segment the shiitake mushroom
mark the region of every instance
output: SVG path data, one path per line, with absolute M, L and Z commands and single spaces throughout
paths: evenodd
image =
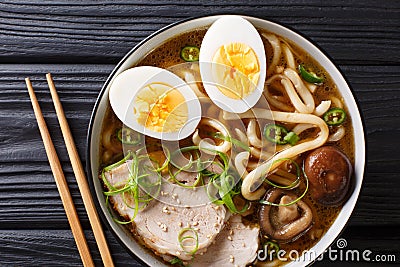
M 313 223 L 313 216 L 311 208 L 303 201 L 299 200 L 293 204 L 289 204 L 298 198 L 294 193 L 277 188 L 271 188 L 266 194 L 263 200 L 280 205 L 278 206 L 274 206 L 265 204 L 260 207 L 259 216 L 260 225 L 262 232 L 270 238 L 281 243 L 286 243 L 294 241 L 306 233 L 311 227 Z
M 350 186 L 350 181 L 352 173 L 352 166 L 347 156 L 337 148 L 333 146 L 323 146 L 311 152 L 304 161 L 304 170 L 309 180 L 311 197 L 319 203 L 326 206 L 339 206 L 345 202 Z

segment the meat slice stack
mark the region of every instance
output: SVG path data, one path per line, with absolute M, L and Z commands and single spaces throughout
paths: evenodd
M 150 248 L 154 250 L 156 254 L 163 256 L 175 256 L 185 261 L 189 261 L 193 258 L 192 251 L 196 254 L 203 254 L 212 243 L 224 227 L 228 214 L 223 206 L 216 205 L 204 200 L 202 205 L 198 205 L 199 199 L 207 196 L 202 190 L 197 190 L 182 188 L 178 186 L 172 188 L 170 185 L 161 189 L 161 195 L 156 199 L 151 200 L 147 206 L 138 212 L 134 222 L 136 232 L 140 235 L 145 244 Z M 131 196 L 126 193 L 124 198 L 121 194 L 110 196 L 110 200 L 116 211 L 123 217 L 130 219 L 134 217 L 134 211 L 131 207 L 135 206 Z M 129 161 L 105 173 L 105 177 L 110 185 L 117 188 L 123 187 L 127 182 L 129 175 Z M 184 228 L 192 229 L 187 233 L 194 236 L 194 231 L 198 234 L 197 242 L 193 242 L 187 246 L 178 240 Z M 188 199 L 192 199 L 196 200 L 196 205 L 191 205 L 187 200 L 184 204 L 176 202 L 178 196 L 182 196 L 183 200 Z M 198 243 L 198 249 L 194 250 L 194 243 Z
M 242 221 L 242 217 L 239 215 L 232 215 L 223 230 L 218 235 L 215 241 L 208 249 L 205 254 L 196 256 L 190 264 L 191 267 L 199 267 L 206 266 L 210 267 L 215 266 L 215 267 L 234 266 L 245 266 L 254 261 L 257 255 L 258 245 L 259 227 L 253 226 L 246 226 Z

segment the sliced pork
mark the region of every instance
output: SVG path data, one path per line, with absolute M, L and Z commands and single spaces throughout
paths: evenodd
M 259 234 L 260 229 L 257 227 L 246 226 L 242 221 L 242 216 L 233 214 L 227 222 L 225 227 L 217 237 L 214 243 L 207 250 L 207 252 L 202 255 L 197 255 L 190 264 L 191 267 L 201 267 L 205 266 L 212 267 L 212 266 L 219 267 L 230 266 L 228 267 L 237 266 L 245 266 L 254 261 L 257 255 Z
M 196 172 L 183 171 L 179 171 L 177 168 L 173 168 L 171 172 L 175 175 L 175 179 L 181 183 L 182 183 L 188 186 L 191 186 L 196 183 L 196 182 L 199 177 L 198 173 Z
M 134 226 L 135 230 L 147 246 L 155 251 L 159 255 L 170 255 L 178 257 L 185 261 L 190 261 L 192 258 L 191 252 L 195 251 L 195 254 L 204 253 L 224 227 L 225 220 L 228 215 L 224 207 L 209 202 L 207 195 L 201 187 L 195 190 L 165 183 L 156 199 L 151 200 L 148 205 L 138 212 L 134 220 Z M 125 197 L 119 194 L 109 197 L 116 211 L 123 217 L 129 220 L 134 217 L 134 202 L 131 195 L 125 194 Z M 129 161 L 105 173 L 105 177 L 110 185 L 117 188 L 123 187 L 128 180 L 129 174 Z M 195 236 L 194 232 L 196 232 L 198 237 L 198 248 L 194 249 L 195 242 L 183 244 L 179 240 L 179 236 L 184 228 L 192 229 L 186 233 Z

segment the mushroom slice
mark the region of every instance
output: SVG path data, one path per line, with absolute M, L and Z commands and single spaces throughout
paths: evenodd
M 224 227 L 224 223 L 230 215 L 224 207 L 209 202 L 207 194 L 202 190 L 196 191 L 166 183 L 164 183 L 160 189 L 160 194 L 157 199 L 152 199 L 146 206 L 139 210 L 131 225 L 135 234 L 147 247 L 151 249 L 157 254 L 166 258 L 177 257 L 184 261 L 188 261 L 193 258 L 193 254 L 203 254 L 213 242 Z M 124 195 L 118 194 L 109 197 L 116 212 L 122 217 L 129 221 L 134 217 L 134 200 L 132 196 L 128 194 Z M 110 186 L 121 188 L 126 184 L 130 174 L 129 166 L 129 161 L 104 173 L 105 178 Z M 193 250 L 192 245 L 188 242 L 187 246 L 182 243 L 178 238 L 183 229 L 191 228 L 196 234 L 196 243 L 197 248 Z M 205 203 L 201 205 L 197 203 Z
M 263 199 L 269 202 L 278 204 L 280 206 L 264 205 L 260 208 L 259 215 L 261 229 L 263 233 L 270 237 L 270 238 L 282 243 L 286 243 L 294 241 L 307 232 L 311 228 L 313 221 L 313 217 L 311 209 L 304 201 L 300 200 L 291 205 L 285 206 L 297 198 L 297 196 L 293 194 L 277 188 L 273 188 L 268 191 Z

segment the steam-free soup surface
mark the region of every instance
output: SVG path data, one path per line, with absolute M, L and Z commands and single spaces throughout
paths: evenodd
M 154 66 L 167 69 L 175 65 L 186 62 L 180 57 L 181 48 L 189 45 L 200 47 L 203 37 L 207 29 L 200 29 L 179 35 L 167 41 L 162 45 L 153 50 L 140 61 L 136 66 Z M 284 243 L 280 244 L 280 248 L 287 251 L 296 250 L 300 255 L 303 250 L 309 250 L 326 232 L 332 224 L 340 211 L 341 207 L 331 207 L 320 205 L 310 197 L 310 194 L 306 194 L 302 200 L 307 203 L 312 210 L 313 216 L 313 223 L 312 227 L 309 231 L 294 242 Z M 113 113 L 112 109 L 108 108 L 103 124 L 101 150 L 101 166 L 103 167 L 111 164 L 123 158 L 123 153 L 121 143 L 118 139 L 117 132 L 122 126 L 122 124 Z M 324 83 L 318 87 L 314 94 L 314 98 L 317 106 L 321 101 L 329 99 L 335 99 L 344 104 L 344 102 L 331 78 L 315 60 L 295 44 L 287 40 L 282 39 L 292 48 L 295 58 L 296 64 L 305 64 L 315 70 L 318 70 L 317 75 L 324 78 Z M 354 162 L 354 156 L 353 133 L 351 123 L 349 116 L 342 126 L 346 129 L 346 133 L 343 138 L 333 144 L 346 154 L 352 163 Z M 145 138 L 148 153 L 159 151 L 162 145 L 160 140 L 147 137 Z M 254 212 L 243 218 L 244 223 L 249 225 L 258 224 L 257 210 L 259 209 L 259 203 L 253 202 Z M 272 48 L 269 42 L 265 38 L 263 39 L 267 58 L 267 64 L 272 58 Z M 301 138 L 314 138 L 318 133 L 312 129 L 302 133 Z M 190 137 L 179 142 L 181 146 L 188 146 L 193 145 Z M 301 165 L 308 153 L 300 154 L 296 160 Z M 298 195 L 305 190 L 304 184 L 293 190 Z M 204 126 L 201 132 L 202 137 L 213 130 Z M 133 235 L 141 242 L 140 237 L 132 227 Z M 255 260 L 254 264 L 262 266 L 265 262 Z M 265 239 L 261 232 L 260 237 L 261 242 L 260 250 Z M 284 57 L 278 64 L 286 65 Z M 204 94 L 204 89 L 199 82 L 198 85 Z M 243 120 L 245 126 L 249 120 Z M 163 160 L 161 155 L 159 162 Z M 331 128 L 332 134 L 335 129 Z M 274 106 L 270 108 L 274 111 Z M 221 140 L 216 140 L 216 142 L 221 142 Z M 285 264 L 283 262 L 276 264 Z M 346 110 L 346 106 L 342 107 Z M 157 158 L 157 154 L 153 155 Z

